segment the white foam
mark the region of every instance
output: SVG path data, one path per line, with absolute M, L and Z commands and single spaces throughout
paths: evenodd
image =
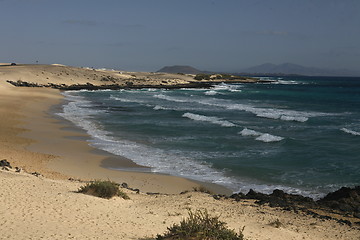
M 221 83 L 222 84 L 215 85 L 213 88 L 213 90 L 218 90 L 234 92 L 240 92 L 242 91 L 238 89 L 241 88 L 241 85 L 237 85 Z
M 356 136 L 360 136 L 360 132 L 358 132 L 345 128 L 343 128 L 339 129 L 346 133 Z
M 262 141 L 267 143 L 271 142 L 275 142 L 283 140 L 285 138 L 277 136 L 266 133 L 259 132 L 251 129 L 245 128 L 243 130 L 238 133 L 239 134 L 240 134 L 243 136 L 251 136 L 256 137 L 255 140 Z
M 189 113 L 185 113 L 181 116 L 197 121 L 209 122 L 211 123 L 220 125 L 224 127 L 235 127 L 236 125 L 226 120 L 222 120 L 221 118 L 210 116 L 211 117 L 197 114 Z
M 261 133 L 251 129 L 245 128 L 243 130 L 238 133 L 241 134 L 243 136 L 259 136 L 263 134 Z
M 328 116 L 329 114 L 317 112 L 308 112 L 291 110 L 274 108 L 266 108 L 256 107 L 252 105 L 248 104 L 238 104 L 231 101 L 217 99 L 211 98 L 213 99 L 194 99 L 189 97 L 185 98 L 173 97 L 162 94 L 157 94 L 159 95 L 154 95 L 154 97 L 165 100 L 174 102 L 185 103 L 191 103 L 195 102 L 199 104 L 219 107 L 224 108 L 230 110 L 236 110 L 248 112 L 254 114 L 258 117 L 279 120 L 287 121 L 306 122 L 311 117 Z
M 189 100 L 187 99 L 183 99 L 172 97 L 162 94 L 158 94 L 153 96 L 156 98 L 157 98 L 169 101 L 176 102 L 183 102 L 181 103 L 189 102 Z
M 256 116 L 264 118 L 273 119 L 280 119 L 281 117 L 282 116 L 278 113 L 271 111 L 267 112 L 263 111 L 258 111 L 254 110 L 256 111 L 251 111 L 256 114 Z
M 94 137 L 104 140 L 109 141 L 113 141 L 105 136 L 109 133 L 103 130 L 102 130 L 99 124 L 94 121 L 94 116 L 106 114 L 106 111 L 94 108 L 91 103 L 91 102 L 86 100 L 82 97 L 74 95 L 70 95 L 72 94 L 68 92 L 64 94 L 69 102 L 68 104 L 63 106 L 63 112 L 56 114 L 72 122 L 77 126 L 87 131 L 88 134 Z
M 292 110 L 283 109 L 275 108 L 266 108 L 256 107 L 252 105 L 248 104 L 240 104 L 225 100 L 213 99 L 206 99 L 202 100 L 199 100 L 198 103 L 208 105 L 220 107 L 230 110 L 236 110 L 248 112 L 252 113 L 259 117 L 287 121 L 307 122 L 310 117 L 328 116 L 330 114 L 318 112 L 308 112 Z
M 207 91 L 203 94 L 208 95 L 212 96 L 210 95 L 216 95 L 219 93 L 213 90 L 208 90 L 210 91 Z
M 283 115 L 280 118 L 281 120 L 290 121 L 306 122 L 308 119 L 308 117 L 300 116 L 289 116 Z
M 168 108 L 158 105 L 156 105 L 156 106 L 152 108 L 155 110 L 170 110 L 172 109 Z
M 110 96 L 110 99 L 122 102 L 137 103 L 144 103 L 144 101 L 137 99 L 126 98 L 122 98 L 118 97 Z
M 270 83 L 272 84 L 276 84 L 289 85 L 293 85 L 304 84 L 306 83 L 292 80 L 280 80 L 282 79 L 278 80 Z
M 283 137 L 276 136 L 266 133 L 264 134 L 263 134 L 256 138 L 256 140 L 265 142 L 267 143 L 272 142 L 276 142 L 280 141 L 284 139 Z

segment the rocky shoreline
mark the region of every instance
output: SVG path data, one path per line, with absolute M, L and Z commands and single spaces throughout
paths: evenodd
M 333 192 L 328 193 L 325 197 L 317 200 L 299 195 L 286 193 L 282 190 L 276 189 L 270 194 L 266 194 L 255 191 L 251 189 L 247 194 L 239 193 L 234 194 L 228 197 L 219 195 L 214 195 L 214 199 L 231 198 L 238 202 L 245 200 L 256 200 L 255 203 L 262 205 L 266 204 L 272 207 L 278 207 L 284 210 L 297 212 L 301 211 L 316 217 L 324 219 L 334 219 L 341 223 L 352 226 L 354 224 L 360 226 L 360 185 L 353 188 L 343 187 Z
M 15 81 L 7 80 L 7 82 L 17 87 L 44 87 L 62 90 L 64 91 L 71 90 L 110 90 L 133 89 L 155 88 L 168 89 L 195 88 L 209 88 L 216 84 L 227 83 L 267 83 L 275 81 L 267 80 L 246 81 L 242 80 L 236 81 L 233 80 L 211 81 L 191 82 L 168 85 L 160 84 L 138 84 L 134 85 L 132 81 L 128 81 L 123 84 L 109 84 L 95 85 L 91 83 L 66 85 L 67 84 L 56 84 L 52 83 L 44 84 L 22 81 L 22 80 Z

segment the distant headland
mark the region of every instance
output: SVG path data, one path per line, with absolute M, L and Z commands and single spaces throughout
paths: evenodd
M 291 76 L 295 75 L 308 76 L 336 76 L 351 77 L 360 76 L 360 71 L 355 71 L 347 69 L 326 69 L 302 66 L 297 64 L 290 63 L 278 64 L 267 63 L 243 69 L 239 69 L 237 72 L 227 73 L 230 74 L 240 76 Z M 174 65 L 176 66 L 166 66 L 157 71 L 158 72 L 174 73 L 195 74 L 205 73 L 208 74 L 213 74 L 214 72 L 206 70 L 200 70 L 190 66 Z
M 45 87 L 63 90 L 76 90 L 85 89 L 90 90 L 113 89 L 113 90 L 120 89 L 158 88 L 174 89 L 177 88 L 189 88 L 210 87 L 215 84 L 224 82 L 231 83 L 251 83 L 262 82 L 265 80 L 249 77 L 244 77 L 228 74 L 206 74 L 202 73 L 194 74 L 176 73 L 156 72 L 132 72 L 109 69 L 99 69 L 83 67 L 75 67 L 58 64 L 47 65 L 29 64 L 9 64 L 0 66 L 3 79 L 15 86 L 24 87 Z

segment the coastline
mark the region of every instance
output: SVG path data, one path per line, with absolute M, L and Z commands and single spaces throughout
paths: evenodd
M 107 179 L 120 183 L 124 182 L 133 188 L 139 189 L 144 192 L 175 194 L 185 191 L 189 191 L 199 187 L 201 183 L 178 177 L 168 175 L 151 173 L 148 171 L 141 171 L 148 168 L 136 164 L 130 160 L 120 156 L 116 156 L 101 150 L 92 147 L 86 140 L 91 138 L 86 133 L 81 130 L 73 130 L 77 127 L 66 121 L 55 118 L 48 112 L 52 105 L 48 105 L 48 101 L 46 105 L 39 108 L 48 108 L 44 113 L 32 111 L 29 115 L 25 114 L 25 121 L 24 128 L 28 130 L 19 136 L 34 140 L 25 149 L 29 151 L 43 153 L 54 157 L 47 162 L 45 172 L 55 172 L 48 176 L 62 175 L 61 179 L 68 178 L 80 179 L 88 181 L 98 179 L 106 180 Z M 228 194 L 232 192 L 220 186 L 210 184 L 206 184 L 214 193 Z M 124 171 L 114 170 L 110 168 L 119 168 L 128 169 L 132 171 Z M 59 100 L 54 104 L 60 104 Z M 47 89 L 38 89 L 42 91 Z
M 0 198 L 3 203 L 0 207 L 1 216 L 0 223 L 7 231 L 3 238 L 24 239 L 44 237 L 51 239 L 90 239 L 102 238 L 137 239 L 156 235 L 165 231 L 167 227 L 186 217 L 189 210 L 206 209 L 214 215 L 218 215 L 228 223 L 229 228 L 237 230 L 245 227 L 244 234 L 247 239 L 355 239 L 360 235 L 360 227 L 344 225 L 333 219 L 321 219 L 296 211 L 289 211 L 256 204 L 254 200 L 216 199 L 210 195 L 193 191 L 193 187 L 200 187 L 198 183 L 182 178 L 143 172 L 130 172 L 107 169 L 120 161 L 129 167 L 138 167 L 131 162 L 93 148 L 86 141 L 89 137 L 84 131 L 63 120 L 50 115 L 54 106 L 59 106 L 63 100 L 59 90 L 44 88 L 25 88 L 15 87 L 3 81 L 0 74 L 0 124 L 0 159 L 7 159 L 12 165 L 24 169 L 19 173 L 0 169 L 0 183 L 2 187 Z M 82 180 L 109 179 L 120 183 L 127 182 L 131 188 L 140 188 L 140 194 L 123 189 L 130 196 L 130 200 L 115 198 L 108 200 L 76 193 L 76 190 L 84 183 L 73 180 L 78 178 Z M 145 192 L 162 193 L 166 194 L 149 195 Z M 34 171 L 45 176 L 36 177 Z M 281 222 L 279 226 L 273 226 L 274 222 Z M 186 190 L 191 191 L 184 194 L 177 194 Z

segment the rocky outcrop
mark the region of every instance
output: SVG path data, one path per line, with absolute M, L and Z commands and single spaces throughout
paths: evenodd
M 169 84 L 167 81 L 155 82 L 151 83 L 151 81 L 147 84 L 141 84 L 145 81 L 142 79 L 136 79 L 134 78 L 130 80 L 119 82 L 121 83 L 115 83 L 115 78 L 108 76 L 101 79 L 101 82 L 108 84 L 95 85 L 91 83 L 66 85 L 67 84 L 56 84 L 52 83 L 42 84 L 24 81 L 20 80 L 16 81 L 12 81 L 8 80 L 7 82 L 15 86 L 20 87 L 41 87 L 52 88 L 62 90 L 101 90 L 108 89 L 112 90 L 127 89 L 133 89 L 154 88 L 169 89 L 192 88 L 210 88 L 215 84 L 224 83 L 248 83 L 271 82 L 267 80 L 252 79 L 248 78 L 231 80 L 215 79 L 207 81 L 190 81 L 186 83 L 173 83 Z
M 328 194 L 323 198 L 317 201 L 318 204 L 325 207 L 332 209 L 335 209 L 344 213 L 348 213 L 353 214 L 354 217 L 360 218 L 360 186 L 358 186 L 354 188 L 343 187 L 340 189 L 334 192 L 332 192 Z
M 257 201 L 255 203 L 262 205 L 267 204 L 271 207 L 280 207 L 286 210 L 296 211 L 301 210 L 313 215 L 321 216 L 313 211 L 319 209 L 349 217 L 360 218 L 360 186 L 352 188 L 344 187 L 334 192 L 330 193 L 323 198 L 316 201 L 311 198 L 298 195 L 285 193 L 284 191 L 276 189 L 270 194 L 265 194 L 257 192 L 251 189 L 247 194 L 239 193 L 229 196 L 236 201 L 240 201 L 244 199 L 252 199 Z M 321 215 L 322 218 L 332 218 L 327 216 Z M 341 220 L 345 223 L 349 224 L 349 222 Z
M 161 84 L 156 85 L 154 84 L 135 84 L 131 81 L 128 81 L 123 84 L 114 84 L 98 85 L 94 85 L 90 83 L 84 84 L 75 84 L 71 85 L 50 83 L 46 84 L 40 84 L 22 81 L 8 81 L 7 82 L 15 86 L 20 87 L 44 87 L 57 89 L 62 90 L 101 90 L 108 89 L 112 90 L 127 89 L 132 89 L 155 88 L 169 89 L 192 88 L 207 88 L 218 82 L 191 82 L 183 84 L 173 84 L 169 85 Z
M 10 161 L 9 163 L 6 159 L 4 159 L 0 161 L 0 167 L 12 168 L 11 163 L 10 165 Z
M 270 194 L 266 194 L 257 192 L 251 189 L 247 194 L 237 193 L 239 194 L 234 194 L 229 197 L 239 201 L 242 199 L 252 199 L 257 200 L 256 203 L 261 204 L 268 204 L 272 207 L 279 207 L 290 210 L 296 210 L 300 206 L 312 207 L 316 206 L 316 202 L 313 199 L 299 195 L 285 193 L 284 191 L 276 189 Z

